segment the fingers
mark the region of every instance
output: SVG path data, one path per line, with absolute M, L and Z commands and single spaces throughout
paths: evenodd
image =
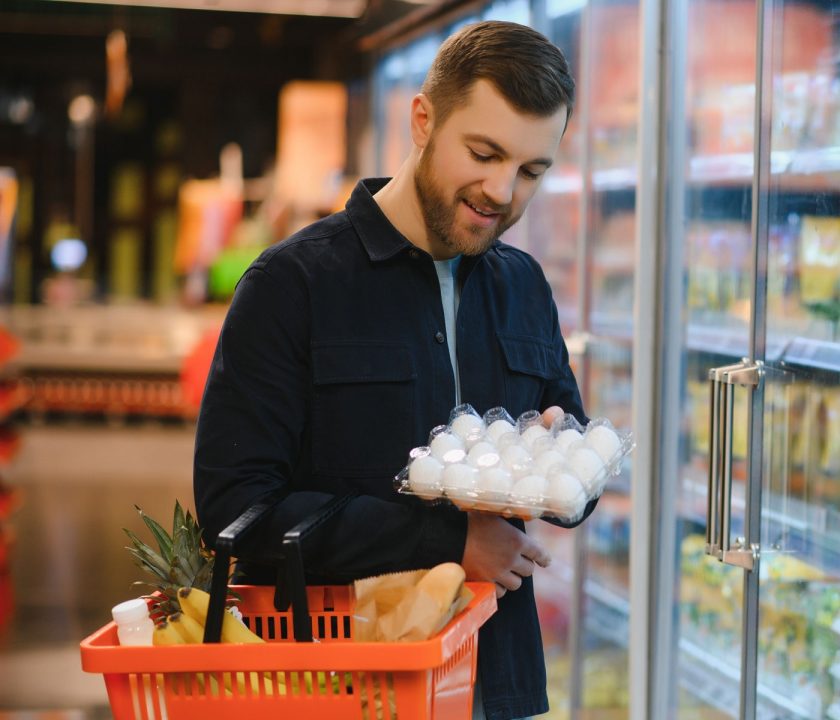
M 534 561 L 521 554 L 519 558 L 514 564 L 511 569 L 513 573 L 521 577 L 528 577 L 533 575 L 536 565 Z
M 563 417 L 564 411 L 557 405 L 548 407 L 542 414 L 542 423 L 546 428 L 550 428 L 554 421 L 559 417 Z
M 516 591 L 522 586 L 522 578 L 518 575 L 512 572 L 502 573 L 502 575 L 496 579 L 497 587 L 497 597 L 499 597 L 498 592 L 498 587 L 501 586 L 506 591 Z
M 498 599 L 502 597 L 506 594 L 507 590 L 505 587 L 498 583 L 495 584 L 496 588 L 496 598 Z
M 549 566 L 551 562 L 551 556 L 543 546 L 529 539 L 529 542 L 521 551 L 522 556 L 532 561 L 541 567 L 545 568 Z

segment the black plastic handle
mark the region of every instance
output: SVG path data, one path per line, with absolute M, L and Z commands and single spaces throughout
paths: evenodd
M 305 581 L 302 543 L 315 538 L 328 527 L 331 521 L 357 494 L 349 493 L 334 498 L 288 531 L 282 541 L 282 559 L 278 559 L 278 569 L 274 600 L 275 607 L 281 611 L 287 610 L 291 602 L 293 614 L 293 627 L 295 640 L 299 642 L 312 642 L 312 635 Z M 260 503 L 249 508 L 221 532 L 217 537 L 208 611 L 205 626 L 204 643 L 216 643 L 220 642 L 230 563 L 245 537 L 268 516 L 279 501 Z

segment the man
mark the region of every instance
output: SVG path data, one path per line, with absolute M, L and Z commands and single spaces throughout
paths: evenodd
M 462 563 L 469 579 L 496 582 L 499 609 L 479 633 L 479 699 L 476 710 L 492 720 L 523 717 L 547 711 L 545 671 L 531 575 L 551 560 L 544 548 L 525 534 L 523 523 L 423 502 L 394 492 L 393 480 L 411 448 L 426 443 L 430 428 L 445 422 L 456 403 L 469 402 L 480 412 L 502 405 L 515 417 L 525 410 L 542 409 L 547 424 L 560 408 L 586 422 L 550 290 L 540 267 L 528 254 L 499 242 L 499 236 L 519 219 L 553 160 L 572 108 L 574 85 L 561 52 L 532 29 L 511 23 L 485 22 L 464 28 L 444 43 L 411 110 L 412 151 L 393 179 L 360 181 L 343 211 L 319 221 L 261 254 L 241 279 L 224 325 L 204 396 L 197 431 L 195 470 L 196 506 L 209 541 L 247 506 L 289 490 L 248 555 L 270 557 L 287 529 L 335 495 L 352 489 L 362 493 L 346 507 L 328 539 L 305 558 L 311 582 L 344 582 L 378 573 L 428 567 L 447 560 Z M 250 582 L 272 580 L 253 565 L 244 567 Z

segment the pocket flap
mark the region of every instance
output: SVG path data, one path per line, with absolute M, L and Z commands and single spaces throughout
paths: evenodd
M 498 332 L 497 335 L 508 367 L 511 371 L 530 375 L 546 379 L 552 379 L 558 377 L 560 373 L 559 360 L 551 345 L 535 337 Z
M 348 341 L 313 344 L 313 378 L 316 385 L 347 383 L 382 382 L 407 382 L 417 377 L 413 358 L 407 346 L 401 343 Z

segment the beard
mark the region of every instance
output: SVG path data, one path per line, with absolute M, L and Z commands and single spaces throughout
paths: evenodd
M 472 255 L 479 255 L 487 251 L 502 234 L 520 218 L 511 214 L 509 205 L 501 206 L 495 203 L 481 193 L 470 195 L 465 189 L 459 190 L 451 201 L 447 201 L 440 183 L 433 167 L 434 151 L 434 141 L 432 138 L 421 155 L 414 176 L 415 187 L 427 232 L 434 238 L 455 254 Z M 498 223 L 489 228 L 473 224 L 457 224 L 457 214 L 460 204 L 465 201 L 476 207 L 487 208 L 499 214 Z

